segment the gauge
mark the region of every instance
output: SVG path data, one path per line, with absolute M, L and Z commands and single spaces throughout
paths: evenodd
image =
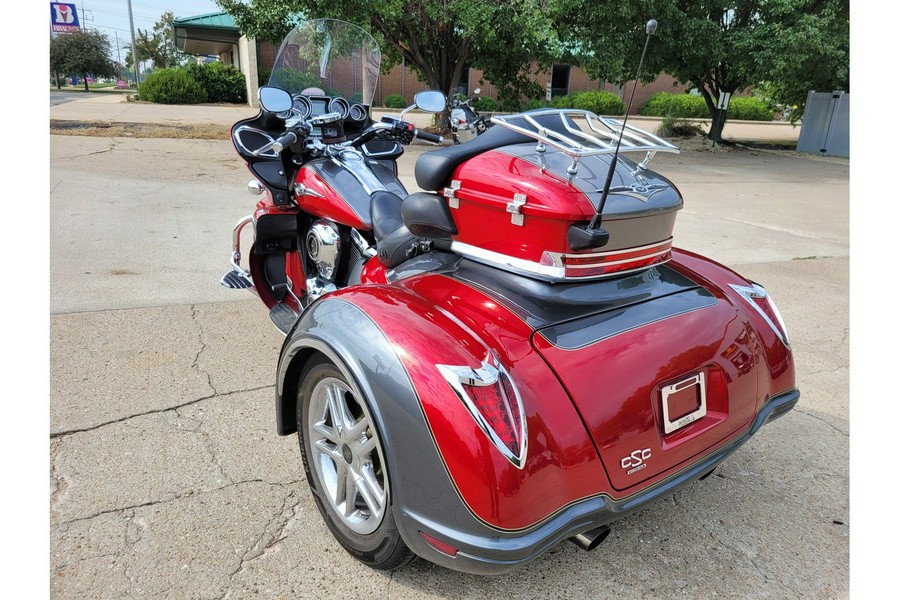
M 347 118 L 350 112 L 350 105 L 348 101 L 341 97 L 336 97 L 331 100 L 329 107 L 330 112 L 338 113 L 342 120 Z
M 349 119 L 353 121 L 365 121 L 367 114 L 365 108 L 359 104 L 355 104 L 351 106 L 349 114 Z
M 307 97 L 300 95 L 295 95 L 293 101 L 292 112 L 301 119 L 305 120 L 309 117 L 312 111 L 311 101 Z

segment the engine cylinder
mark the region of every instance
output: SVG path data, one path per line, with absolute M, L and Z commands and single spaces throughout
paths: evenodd
M 314 263 L 320 277 L 329 281 L 333 281 L 336 274 L 340 258 L 341 246 L 341 238 L 336 225 L 329 221 L 320 219 L 314 222 L 307 233 L 306 240 L 307 251 L 310 258 Z

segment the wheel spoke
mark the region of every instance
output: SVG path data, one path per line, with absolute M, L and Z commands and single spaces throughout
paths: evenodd
M 377 443 L 374 438 L 370 437 L 358 445 L 356 452 L 360 457 L 367 459 L 371 456 L 372 452 L 377 448 Z
M 324 420 L 315 423 L 313 427 L 314 431 L 320 434 L 324 438 L 334 444 L 338 444 L 339 438 L 335 429 L 327 426 Z
M 340 435 L 344 428 L 344 416 L 341 409 L 343 404 L 342 395 L 342 391 L 335 386 L 327 387 L 325 392 L 326 396 L 327 410 L 331 418 L 332 425 L 337 435 Z
M 329 440 L 320 440 L 315 443 L 316 450 L 332 459 L 335 463 L 337 470 L 340 470 L 340 464 L 343 463 L 343 458 L 339 449 Z
M 362 470 L 360 478 L 356 482 L 356 486 L 360 494 L 370 511 L 372 515 L 380 515 L 383 509 L 385 499 L 385 495 L 370 466 L 368 466 Z
M 343 511 L 345 517 L 349 517 L 357 510 L 355 505 L 358 488 L 354 475 L 349 469 L 345 469 L 343 478 L 345 487 L 344 488 Z M 338 506 L 340 506 L 340 502 L 338 502 Z
M 359 421 L 352 425 L 348 433 L 348 438 L 354 439 L 358 439 L 366 430 L 369 426 L 369 422 L 367 418 L 363 415 L 361 416 Z

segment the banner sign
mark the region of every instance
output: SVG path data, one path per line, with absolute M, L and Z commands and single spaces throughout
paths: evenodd
M 50 3 L 51 31 L 56 32 L 68 32 L 79 31 L 81 29 L 75 4 L 54 3 Z

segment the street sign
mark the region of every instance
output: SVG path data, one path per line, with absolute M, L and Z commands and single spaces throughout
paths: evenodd
M 50 2 L 51 31 L 56 32 L 67 32 L 80 31 L 80 24 L 75 4 L 54 3 Z

